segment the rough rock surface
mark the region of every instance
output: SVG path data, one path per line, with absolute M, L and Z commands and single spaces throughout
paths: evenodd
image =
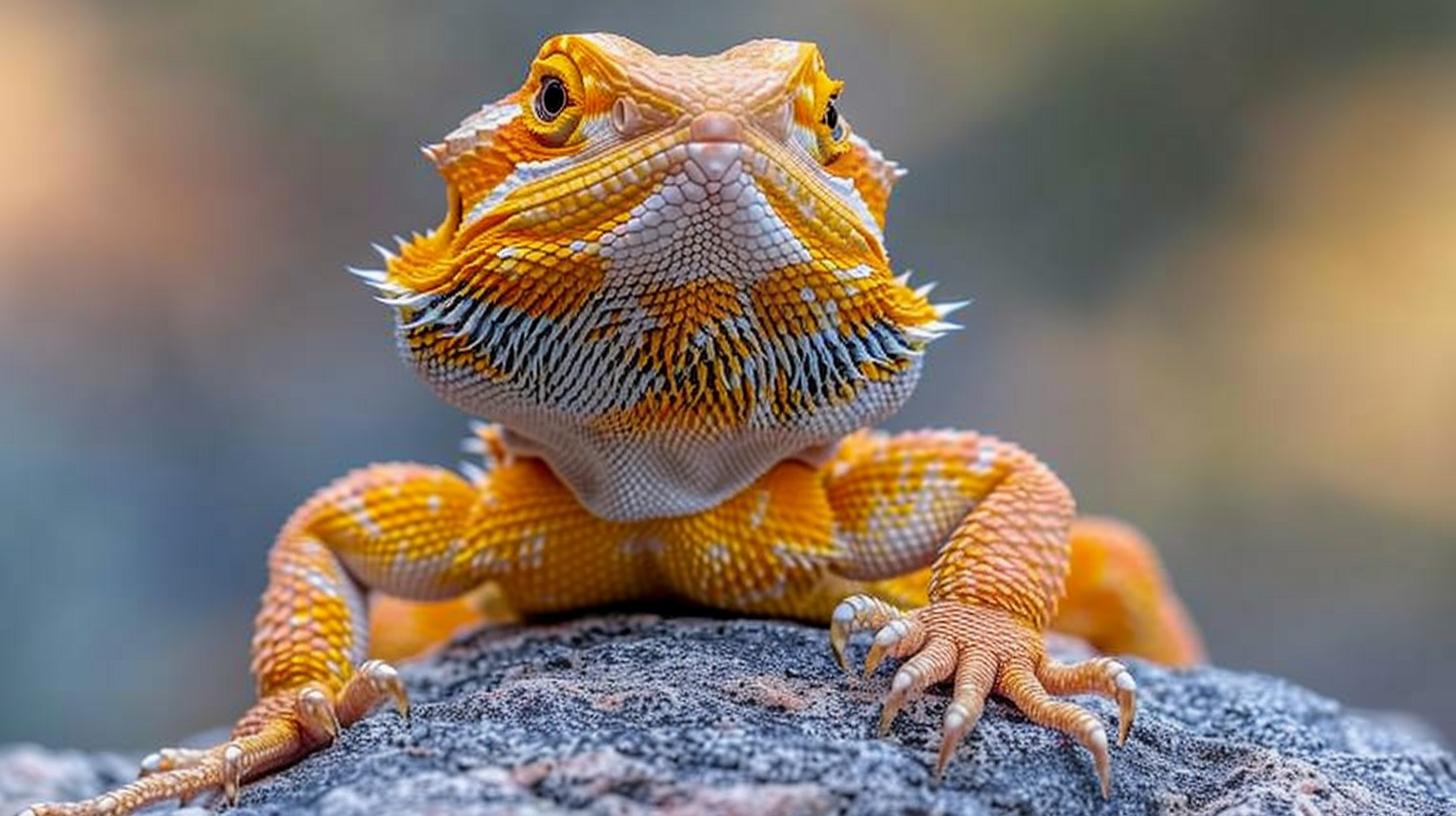
M 349 730 L 334 748 L 246 789 L 237 814 L 319 814 L 674 813 L 808 814 L 1017 813 L 1325 814 L 1456 813 L 1456 760 L 1421 729 L 1352 713 L 1336 703 L 1279 679 L 1208 668 L 1178 673 L 1130 660 L 1141 690 L 1141 712 L 1127 745 L 1113 750 L 1114 792 L 1110 802 L 1100 799 L 1088 755 L 1069 740 L 1026 722 L 1011 706 L 993 700 L 938 788 L 929 778 L 945 698 L 936 692 L 907 707 L 886 740 L 873 735 L 879 704 L 888 686 L 889 669 L 868 680 L 849 680 L 834 666 L 823 630 L 780 622 L 638 616 L 595 617 L 574 622 L 475 633 L 405 670 L 416 705 L 412 725 L 385 710 Z M 120 758 L 15 748 L 0 751 L 0 813 L 6 816 L 33 799 L 84 794 L 128 776 L 134 766 Z M 1084 698 L 1114 734 L 1115 710 L 1102 700 Z M 1068 659 L 1080 655 L 1075 643 L 1056 642 L 1053 650 Z

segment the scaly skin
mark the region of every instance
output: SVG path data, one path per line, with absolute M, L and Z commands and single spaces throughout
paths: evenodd
M 1119 702 L 1121 742 L 1135 714 L 1135 681 L 1109 657 L 1064 666 L 1045 656 L 1041 633 L 1050 626 L 1077 632 L 1107 651 L 1129 651 L 1178 665 L 1200 659 L 1201 647 L 1146 542 L 1114 522 L 1075 519 L 1073 496 L 1049 468 L 1017 446 L 968 431 L 889 434 L 865 430 L 909 397 L 928 343 L 953 327 L 942 319 L 959 304 L 933 304 L 891 271 L 881 232 L 896 167 L 850 130 L 835 104 L 840 89 L 813 44 L 756 40 L 709 58 L 659 56 L 624 38 L 602 34 L 557 36 L 544 43 L 521 88 L 473 115 L 426 153 L 447 182 L 447 215 L 439 227 L 385 254 L 386 270 L 359 272 L 394 310 L 402 354 L 446 401 L 498 423 L 479 427 L 469 446 L 485 460 L 464 474 L 417 464 L 377 464 L 344 476 L 302 505 L 276 540 L 252 650 L 260 697 L 227 743 L 208 750 L 164 750 L 146 759 L 141 780 L 83 803 L 33 806 L 29 815 L 125 813 L 153 801 L 221 789 L 234 800 L 241 784 L 317 750 L 383 700 L 409 711 L 396 671 L 369 656 L 368 593 L 377 593 L 373 629 L 397 634 L 383 644 L 391 655 L 409 654 L 479 615 L 483 597 L 520 614 L 673 597 L 737 612 L 831 622 L 830 641 L 842 663 L 850 634 L 875 629 L 866 669 L 889 657 L 905 659 L 891 683 L 881 727 L 912 697 L 940 680 L 953 681 L 936 773 L 946 766 L 992 692 L 1007 697 L 1034 721 L 1069 734 L 1091 752 L 1104 796 L 1110 791 L 1108 738 L 1098 717 L 1052 695 L 1094 693 Z

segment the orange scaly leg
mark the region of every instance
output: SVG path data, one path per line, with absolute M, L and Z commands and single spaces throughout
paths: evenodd
M 234 802 L 240 785 L 322 748 L 383 701 L 392 701 L 403 715 L 409 711 L 404 688 L 393 668 L 379 660 L 364 661 L 368 647 L 365 588 L 416 601 L 436 601 L 462 595 L 490 579 L 540 608 L 609 602 L 638 592 L 640 555 L 620 545 L 620 529 L 590 516 L 541 462 L 502 462 L 471 483 L 451 471 L 414 464 L 377 465 L 349 474 L 312 497 L 286 524 L 269 556 L 270 578 L 256 622 L 252 662 L 259 686 L 259 702 L 238 722 L 230 741 L 207 750 L 167 749 L 147 757 L 139 780 L 82 803 L 33 806 L 24 816 L 116 816 L 165 799 L 184 799 L 219 788 Z
M 404 688 L 393 668 L 380 662 L 363 663 L 367 634 L 362 584 L 423 592 L 433 583 L 440 595 L 463 591 L 466 581 L 440 582 L 413 569 L 380 569 L 384 563 L 414 564 L 437 553 L 458 535 L 475 495 L 471 486 L 454 473 L 418 465 L 378 465 L 349 474 L 313 496 L 285 525 L 269 556 L 269 580 L 255 624 L 252 666 L 258 682 L 259 702 L 237 722 L 230 741 L 206 750 L 164 749 L 144 759 L 141 779 L 88 801 L 66 805 L 36 805 L 30 811 L 34 816 L 125 813 L 167 798 L 188 799 L 197 794 L 221 788 L 229 801 L 235 801 L 241 784 L 329 744 L 345 726 L 362 717 L 382 699 L 392 699 L 402 714 L 408 711 Z
M 862 580 L 886 579 L 933 563 L 927 604 L 909 612 L 871 595 L 850 596 L 833 611 L 830 642 L 843 665 L 848 635 L 863 630 L 877 631 L 865 662 L 868 674 L 886 657 L 906 658 L 894 676 L 882 713 L 881 728 L 887 730 L 901 707 L 932 684 L 951 679 L 954 690 L 944 716 L 943 735 L 936 771 L 939 775 L 954 756 L 955 747 L 981 716 L 986 695 L 994 692 L 1010 699 L 1032 720 L 1070 735 L 1091 753 L 1104 797 L 1111 794 L 1108 740 L 1100 720 L 1078 705 L 1053 699 L 1050 694 L 1097 693 L 1118 701 L 1120 716 L 1119 742 L 1125 738 L 1136 711 L 1136 682 L 1122 665 L 1105 657 L 1065 666 L 1046 657 L 1042 639 L 1062 596 L 1071 557 L 1068 535 L 1075 511 L 1070 492 L 1045 465 L 1017 447 L 972 433 L 925 432 L 892 436 L 867 432 L 851 438 L 825 472 L 825 483 L 845 550 L 835 569 L 844 576 Z
M 32 814 L 123 814 L 166 798 L 188 799 L 200 793 L 221 789 L 229 801 L 235 801 L 241 784 L 326 746 L 346 727 L 361 718 L 383 700 L 392 700 L 402 715 L 409 713 L 404 688 L 392 666 L 379 661 L 363 662 L 368 642 L 363 586 L 419 597 L 445 597 L 473 587 L 481 579 L 469 570 L 449 571 L 441 562 L 460 537 L 476 499 L 475 488 L 451 471 L 411 464 L 385 464 L 352 472 L 316 494 L 285 524 L 269 557 L 269 580 L 255 624 L 252 667 L 258 682 L 259 702 L 241 718 L 228 742 L 206 750 L 166 749 L 144 759 L 141 779 L 88 801 L 66 805 L 36 805 Z

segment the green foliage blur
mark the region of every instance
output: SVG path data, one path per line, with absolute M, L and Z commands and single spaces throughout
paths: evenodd
M 1297 1 L 627 3 L 534 1 L 493 4 L 22 2 L 0 6 L 0 714 L 0 740 L 142 750 L 230 720 L 251 701 L 247 646 L 270 538 L 295 504 L 337 474 L 372 460 L 458 461 L 464 418 L 438 403 L 396 359 L 386 313 L 342 269 L 374 262 L 369 243 L 438 221 L 443 188 L 415 148 L 519 83 L 541 38 L 562 30 L 615 30 L 663 52 L 710 53 L 757 35 L 816 40 L 847 87 L 840 108 L 860 132 L 909 168 L 890 210 L 888 237 L 894 258 L 949 299 L 974 298 L 961 332 L 936 344 L 921 391 L 893 426 L 971 426 L 1017 440 L 1055 464 L 1088 510 L 1134 520 L 1158 543 L 1218 662 L 1287 676 L 1360 707 L 1410 710 L 1455 735 L 1456 487 L 1456 3 Z

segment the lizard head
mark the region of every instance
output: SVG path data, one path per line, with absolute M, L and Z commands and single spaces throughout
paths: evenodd
M 742 486 L 780 459 L 832 441 L 896 410 L 913 388 L 925 344 L 951 327 L 940 319 L 955 304 L 935 305 L 892 273 L 882 233 L 891 186 L 902 172 L 851 129 L 837 102 L 843 83 L 831 77 L 815 44 L 772 40 L 750 41 L 711 57 L 663 56 L 621 36 L 559 35 L 543 43 L 520 88 L 473 114 L 440 142 L 423 149 L 447 183 L 447 213 L 441 225 L 387 253 L 385 271 L 364 273 L 397 311 L 401 351 L 444 398 L 466 411 L 496 419 L 550 462 L 593 509 L 608 517 L 633 515 L 603 482 L 618 477 L 683 485 L 674 508 L 689 509 Z M 610 474 L 603 463 L 630 461 L 631 473 Z

